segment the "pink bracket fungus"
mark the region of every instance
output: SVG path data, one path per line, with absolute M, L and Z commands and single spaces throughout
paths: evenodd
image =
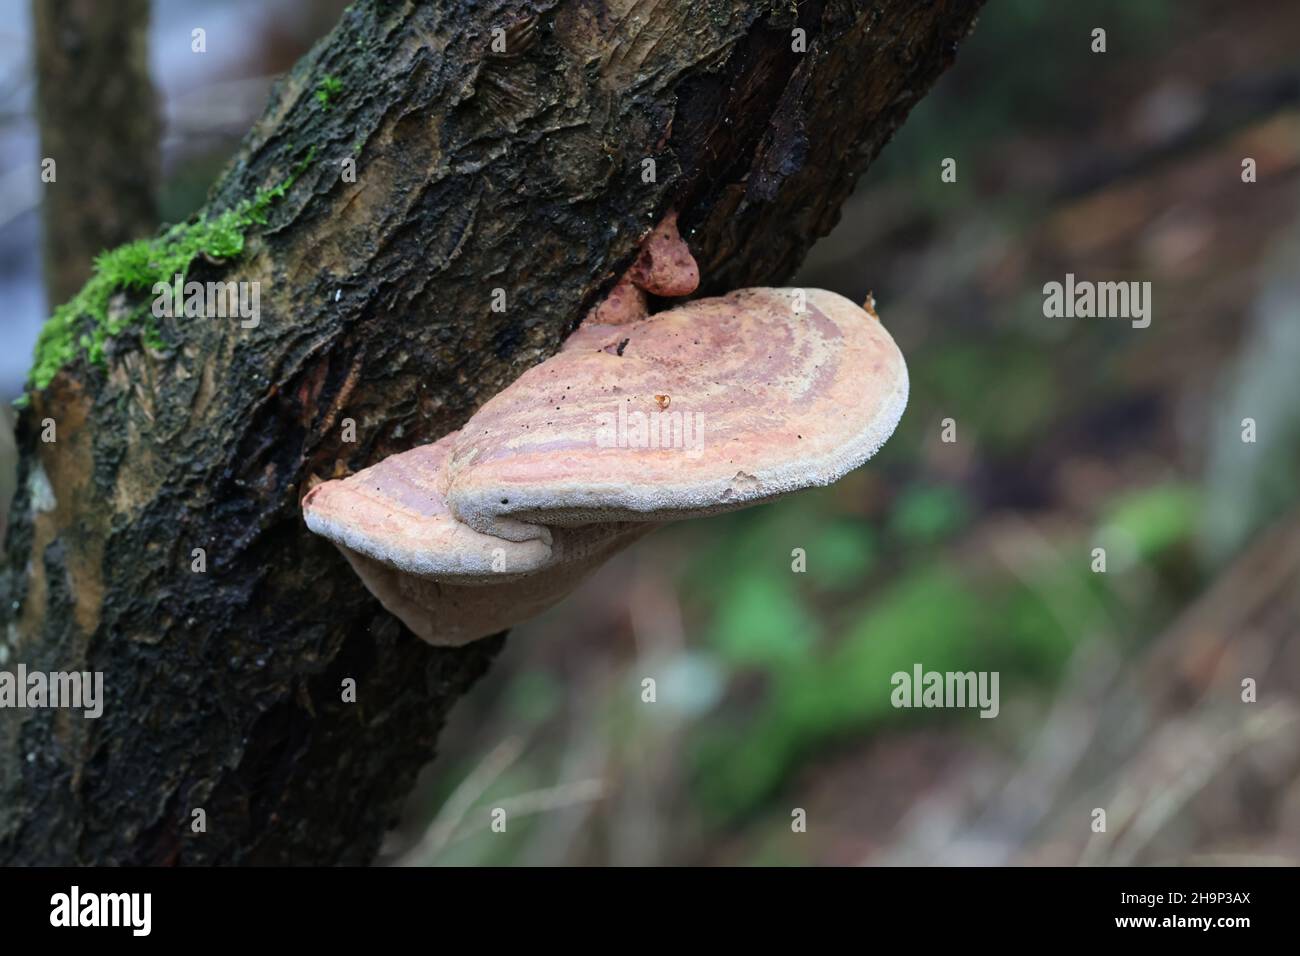
M 677 212 L 670 212 L 642 243 L 637 259 L 602 302 L 592 309 L 584 322 L 611 325 L 624 324 L 644 318 L 648 313 L 646 293 L 666 297 L 686 296 L 695 291 L 699 282 L 698 266 L 686 243 L 682 240 L 677 228 Z
M 348 478 L 320 483 L 302 501 L 308 527 L 337 544 L 372 592 L 419 637 L 434 644 L 460 644 L 504 630 L 555 604 L 598 564 L 663 522 L 732 510 L 835 481 L 870 458 L 892 434 L 907 404 L 908 378 L 902 354 L 875 316 L 831 291 L 751 287 L 644 316 L 644 293 L 677 296 L 694 290 L 699 274 L 671 215 L 647 240 L 640 257 L 612 293 L 624 301 L 597 306 L 556 355 L 531 369 L 480 408 L 464 427 L 434 443 L 392 456 Z

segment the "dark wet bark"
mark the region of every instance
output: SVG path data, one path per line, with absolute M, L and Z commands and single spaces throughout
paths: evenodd
M 631 2 L 507 2 L 361 3 L 280 84 L 269 107 L 210 196 L 209 213 L 226 209 L 310 162 L 237 261 L 199 264 L 189 278 L 261 281 L 261 324 L 244 330 L 236 319 L 162 320 L 166 350 L 148 350 L 127 333 L 100 367 L 79 362 L 34 396 L 18 427 L 22 473 L 6 547 L 4 667 L 103 670 L 107 701 L 98 721 L 49 710 L 4 713 L 0 727 L 0 862 L 356 863 L 368 860 L 434 742 L 447 709 L 486 668 L 501 639 L 450 651 L 418 643 L 370 599 L 333 547 L 305 531 L 297 502 L 312 478 L 353 470 L 459 427 L 479 404 L 556 348 L 629 263 L 643 234 L 675 206 L 710 291 L 787 279 L 813 241 L 830 229 L 855 179 L 949 61 L 972 24 L 979 0 L 824 2 L 787 3 Z M 325 75 L 340 83 L 327 108 L 315 95 Z M 40 442 L 41 421 L 57 420 L 57 443 Z M 807 30 L 807 53 L 791 52 L 794 27 Z M 358 703 L 342 702 L 341 681 L 356 679 Z M 191 832 L 191 810 L 206 810 L 207 833 Z M 356 183 L 341 181 L 341 160 L 356 158 Z M 191 571 L 196 547 L 206 548 L 207 573 Z M 505 289 L 506 311 L 491 310 L 495 288 Z M 356 443 L 343 442 L 345 420 L 356 421 Z M 643 181 L 643 159 L 655 159 L 655 181 Z M 494 27 L 504 30 L 505 52 L 493 51 Z

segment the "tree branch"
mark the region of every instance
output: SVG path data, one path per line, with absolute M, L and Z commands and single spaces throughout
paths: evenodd
M 331 546 L 306 531 L 297 504 L 312 478 L 351 471 L 458 427 L 482 402 L 557 347 L 629 263 L 642 236 L 675 206 L 711 290 L 781 282 L 833 222 L 854 180 L 945 66 L 973 22 L 979 0 L 772 3 L 600 2 L 368 2 L 352 6 L 337 28 L 281 81 L 268 108 L 211 194 L 204 221 L 260 203 L 269 221 L 249 227 L 242 255 L 194 262 L 187 279 L 260 282 L 261 322 L 251 330 L 230 319 L 141 319 L 108 341 L 102 365 L 80 358 L 34 394 L 17 427 L 22 469 L 7 542 L 5 656 L 38 670 L 103 670 L 107 701 L 98 721 L 51 710 L 23 711 L 0 725 L 0 863 L 354 863 L 368 861 L 419 767 L 429 757 L 445 712 L 486 667 L 500 638 L 452 651 L 421 645 L 378 608 Z M 117 301 L 118 314 L 149 298 L 141 289 Z M 207 832 L 191 832 L 192 809 L 206 810 Z M 40 441 L 43 419 L 57 421 L 57 442 Z M 357 703 L 343 702 L 340 683 L 356 679 Z M 193 548 L 206 549 L 206 572 L 193 572 Z M 356 183 L 340 178 L 345 158 L 356 159 Z M 807 52 L 791 50 L 794 29 L 806 30 Z M 508 309 L 492 311 L 493 289 L 505 289 Z

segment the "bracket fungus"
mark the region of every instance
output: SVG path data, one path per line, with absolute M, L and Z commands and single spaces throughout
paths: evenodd
M 835 481 L 870 458 L 894 431 L 906 404 L 909 380 L 902 355 L 878 319 L 843 297 L 826 291 L 751 287 L 644 316 L 644 294 L 681 295 L 693 291 L 699 275 L 670 215 L 643 245 L 642 254 L 613 291 L 625 301 L 597 306 L 557 354 L 531 369 L 480 408 L 463 428 L 434 443 L 394 455 L 349 477 L 316 485 L 302 500 L 308 527 L 336 543 L 373 594 L 418 636 L 433 644 L 462 644 L 500 631 L 539 613 L 569 593 L 590 570 L 663 522 L 732 510 Z

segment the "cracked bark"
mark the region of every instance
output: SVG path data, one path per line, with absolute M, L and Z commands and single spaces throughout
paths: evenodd
M 129 332 L 114 342 L 104 366 L 75 363 L 34 396 L 19 420 L 20 479 L 6 542 L 0 665 L 105 672 L 105 713 L 96 721 L 49 708 L 0 714 L 0 863 L 363 863 L 372 858 L 452 704 L 487 667 L 502 637 L 460 649 L 433 649 L 413 639 L 369 597 L 331 546 L 306 531 L 297 504 L 311 478 L 354 470 L 458 427 L 485 399 L 552 352 L 629 264 L 643 235 L 673 206 L 702 267 L 704 293 L 786 279 L 814 240 L 829 231 L 856 178 L 943 69 L 972 25 L 981 0 L 765 3 L 582 0 L 409 3 L 371 1 L 351 7 L 335 30 L 286 76 L 208 200 L 210 214 L 279 182 L 308 155 L 314 157 L 237 261 L 196 263 L 188 279 L 261 282 L 261 325 L 243 330 L 236 320 L 161 320 L 166 349 L 148 350 Z M 326 108 L 313 94 L 326 74 L 343 84 Z M 340 683 L 357 680 L 357 704 L 342 703 Z M 207 573 L 191 571 L 193 548 L 206 549 Z M 44 418 L 57 421 L 57 442 L 39 440 Z M 356 183 L 341 181 L 341 162 L 356 159 Z M 191 832 L 191 810 L 202 807 L 208 830 Z M 794 28 L 806 30 L 807 52 L 791 51 Z M 508 309 L 492 312 L 493 289 L 505 289 Z M 356 421 L 356 443 L 342 442 L 344 419 Z M 655 182 L 643 182 L 643 158 L 655 159 Z

